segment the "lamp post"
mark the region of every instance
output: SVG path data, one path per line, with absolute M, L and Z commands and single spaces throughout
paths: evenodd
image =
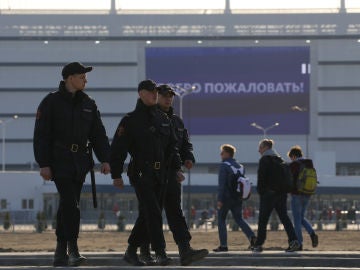
M 188 95 L 192 93 L 196 88 L 195 86 L 186 89 L 178 86 L 174 86 L 173 88 L 174 88 L 179 98 L 179 116 L 183 121 L 183 98 Z M 190 220 L 190 211 L 191 213 L 190 199 L 191 177 L 190 168 L 188 171 L 188 195 L 187 199 L 188 205 L 188 210 L 187 217 L 188 223 Z M 183 210 L 183 185 L 181 185 L 181 206 Z
M 197 87 L 193 86 L 190 88 L 186 89 L 178 86 L 175 86 L 173 87 L 176 92 L 178 97 L 179 97 L 179 116 L 182 120 L 183 118 L 183 98 L 188 95 L 192 93 L 196 88 Z
M 250 125 L 253 126 L 255 128 L 260 130 L 263 131 L 263 137 L 265 140 L 267 136 L 267 132 L 271 129 L 276 127 L 279 126 L 279 123 L 277 122 L 270 126 L 266 127 L 265 128 L 261 126 L 254 122 Z
M 305 144 L 306 150 L 305 155 L 308 156 L 309 156 L 309 129 L 308 129 L 306 133 L 305 140 Z M 307 108 L 305 107 L 300 107 L 296 105 L 294 106 L 292 106 L 291 109 L 292 111 L 296 111 L 302 113 L 307 111 Z M 308 126 L 309 127 L 309 123 Z
M 4 120 L 0 120 L 0 123 L 2 127 L 2 172 L 5 172 L 5 152 L 5 145 L 6 129 L 6 125 L 14 120 L 18 119 L 18 115 L 14 115 L 12 118 Z

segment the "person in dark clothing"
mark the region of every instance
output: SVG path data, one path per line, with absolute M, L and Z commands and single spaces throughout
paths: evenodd
M 220 153 L 222 162 L 219 169 L 218 186 L 217 206 L 218 212 L 218 229 L 220 244 L 220 246 L 212 250 L 215 252 L 228 252 L 227 238 L 226 217 L 230 210 L 235 221 L 239 226 L 249 240 L 251 247 L 255 242 L 256 238 L 254 233 L 251 229 L 247 222 L 243 219 L 242 212 L 242 200 L 235 195 L 234 194 L 230 187 L 234 176 L 234 173 L 231 167 L 232 166 L 237 169 L 242 169 L 242 175 L 245 175 L 245 170 L 243 166 L 238 163 L 234 157 L 236 151 L 235 147 L 229 144 L 225 144 L 221 146 L 221 153 Z
M 139 203 L 139 215 L 128 240 L 128 247 L 125 253 L 124 259 L 129 263 L 133 265 L 144 265 L 145 263 L 140 260 L 137 254 L 138 247 L 150 243 L 156 255 L 155 263 L 161 265 L 166 265 L 170 264 L 171 260 L 166 254 L 165 249 L 165 241 L 163 233 L 162 213 L 164 196 L 166 188 L 167 172 L 172 171 L 179 172 L 181 168 L 181 160 L 176 146 L 177 142 L 175 132 L 167 115 L 157 108 L 158 91 L 154 82 L 150 80 L 141 81 L 138 87 L 139 98 L 134 111 L 126 115 L 121 121 L 114 136 L 111 146 L 111 172 L 114 186 L 122 189 L 124 184 L 122 179 L 123 165 L 128 153 L 130 154 L 131 158 L 128 170 L 128 174 L 131 185 L 135 188 L 135 192 Z
M 95 102 L 83 91 L 87 82 L 86 73 L 91 71 L 93 67 L 86 67 L 76 61 L 64 66 L 62 70 L 63 79 L 60 83 L 58 90 L 47 95 L 40 104 L 37 111 L 34 133 L 33 145 L 35 158 L 40 168 L 40 174 L 44 180 L 53 180 L 60 196 L 59 208 L 57 214 L 57 225 L 56 229 L 57 243 L 54 260 L 54 266 L 78 266 L 87 259 L 79 254 L 77 243 L 79 232 L 80 215 L 79 206 L 80 195 L 85 177 L 92 165 L 92 161 L 88 147 L 88 142 L 92 144 L 96 156 L 101 163 L 101 172 L 105 174 L 110 172 L 109 160 L 110 156 L 110 148 L 108 138 Z
M 181 181 L 185 179 L 177 176 L 178 170 L 168 170 L 167 175 L 167 187 L 164 202 L 164 206 L 166 215 L 171 232 L 172 231 L 174 240 L 178 246 L 181 265 L 188 265 L 193 262 L 202 259 L 208 254 L 208 250 L 205 249 L 195 250 L 190 246 L 191 235 L 181 208 Z M 181 118 L 174 114 L 172 104 L 175 96 L 175 92 L 169 85 L 161 85 L 157 87 L 159 95 L 158 99 L 158 103 L 160 110 L 167 114 L 175 129 L 175 132 L 178 140 L 177 145 L 183 165 L 188 169 L 192 168 L 195 161 L 193 153 L 193 147 L 189 139 L 188 133 Z M 148 264 L 151 264 L 152 259 L 150 252 L 149 245 L 142 245 L 140 249 L 140 258 Z
M 309 204 L 311 195 L 303 194 L 296 189 L 296 185 L 294 183 L 294 189 L 291 193 L 291 205 L 294 223 L 295 230 L 300 246 L 300 250 L 302 250 L 303 246 L 302 226 L 304 227 L 310 236 L 313 248 L 318 246 L 318 236 L 315 232 L 310 223 L 305 217 L 306 210 Z M 295 182 L 298 178 L 300 170 L 302 164 L 308 168 L 314 168 L 312 160 L 304 158 L 303 155 L 302 150 L 300 146 L 293 146 L 288 153 L 288 157 L 292 160 L 290 167 Z
M 260 196 L 260 204 L 258 226 L 258 233 L 255 245 L 251 248 L 255 252 L 262 252 L 262 245 L 265 243 L 267 226 L 271 212 L 275 209 L 284 227 L 288 237 L 289 247 L 284 251 L 291 252 L 299 250 L 300 246 L 296 236 L 295 231 L 287 212 L 287 193 L 277 191 L 277 187 L 275 186 L 277 182 L 274 178 L 274 172 L 273 165 L 275 157 L 281 159 L 278 153 L 272 149 L 273 145 L 273 141 L 269 139 L 264 139 L 259 144 L 259 152 L 262 156 L 259 162 L 258 173 L 257 190 Z

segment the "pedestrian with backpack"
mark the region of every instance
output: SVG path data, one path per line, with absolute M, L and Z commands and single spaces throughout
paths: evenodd
M 264 243 L 266 238 L 266 233 L 268 220 L 274 208 L 277 213 L 280 220 L 283 225 L 288 237 L 289 247 L 284 251 L 289 252 L 298 251 L 300 246 L 292 223 L 287 213 L 287 200 L 288 184 L 290 181 L 287 176 L 292 175 L 287 173 L 288 168 L 282 159 L 276 151 L 272 149 L 274 143 L 273 140 L 265 139 L 259 142 L 259 152 L 262 156 L 259 161 L 258 174 L 257 188 L 260 198 L 260 202 L 257 239 L 252 249 L 253 252 L 262 252 Z
M 312 244 L 314 248 L 318 246 L 318 237 L 315 232 L 308 220 L 305 218 L 305 214 L 308 207 L 311 195 L 315 194 L 317 183 L 317 178 L 316 171 L 314 167 L 311 159 L 304 158 L 303 155 L 302 150 L 300 146 L 292 146 L 288 153 L 288 156 L 292 161 L 290 168 L 293 175 L 294 183 L 294 188 L 291 194 L 291 205 L 294 223 L 295 230 L 300 246 L 300 250 L 302 250 L 303 246 L 302 225 L 310 236 Z
M 245 176 L 245 171 L 244 166 L 238 163 L 234 158 L 236 148 L 229 144 L 225 144 L 220 147 L 221 153 L 220 153 L 222 162 L 219 169 L 218 186 L 217 206 L 218 214 L 218 229 L 220 244 L 221 245 L 213 250 L 215 252 L 228 252 L 227 239 L 226 217 L 230 210 L 234 219 L 249 240 L 251 246 L 253 245 L 256 239 L 254 232 L 243 218 L 242 213 L 242 202 L 244 198 L 248 198 L 250 195 L 250 191 L 248 187 L 250 184 L 249 180 Z M 244 182 L 244 184 L 238 183 L 238 178 L 243 178 L 249 185 Z

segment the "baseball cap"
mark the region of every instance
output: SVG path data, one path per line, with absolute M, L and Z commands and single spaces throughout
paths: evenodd
M 148 79 L 147 80 L 141 81 L 138 86 L 138 93 L 141 89 L 142 90 L 152 91 L 157 89 L 156 87 L 156 83 L 152 80 Z
M 81 74 L 86 73 L 92 71 L 93 67 L 89 66 L 90 67 L 87 67 L 82 64 L 78 62 L 72 62 L 67 64 L 63 67 L 62 72 L 63 79 L 66 79 L 68 76 L 76 74 Z
M 167 95 L 165 94 L 169 93 L 173 95 L 176 95 L 176 93 L 169 85 L 165 84 L 161 85 L 160 85 L 157 87 L 159 94 L 163 95 Z

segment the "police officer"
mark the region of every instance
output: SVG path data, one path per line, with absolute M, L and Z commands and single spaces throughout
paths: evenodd
M 164 207 L 170 229 L 172 231 L 174 240 L 178 246 L 181 265 L 188 265 L 193 262 L 202 259 L 208 254 L 208 250 L 204 249 L 196 250 L 192 249 L 190 245 L 191 236 L 181 207 L 181 182 L 184 178 L 180 179 L 176 170 L 169 170 L 167 176 L 168 181 L 167 190 L 165 194 Z M 193 147 L 189 139 L 188 133 L 181 118 L 174 114 L 172 105 L 176 92 L 168 85 L 159 85 L 158 90 L 159 95 L 158 102 L 159 109 L 167 114 L 175 129 L 176 135 L 178 140 L 177 145 L 183 165 L 188 169 L 192 168 L 195 161 L 193 153 Z M 144 261 L 151 262 L 149 246 L 143 245 L 140 250 L 140 258 Z
M 63 66 L 62 73 L 63 79 L 60 83 L 58 90 L 47 95 L 39 105 L 36 118 L 33 143 L 35 158 L 40 168 L 40 174 L 44 180 L 53 180 L 60 196 L 59 208 L 57 214 L 57 224 L 56 228 L 57 244 L 54 259 L 54 266 L 79 266 L 87 259 L 79 254 L 77 240 L 79 232 L 80 216 L 79 205 L 80 193 L 87 173 L 93 164 L 87 146 L 88 142 L 92 143 L 96 156 L 101 163 L 101 172 L 105 174 L 110 172 L 109 160 L 110 156 L 110 148 L 107 136 L 94 100 L 83 91 L 87 82 L 86 73 L 91 71 L 93 67 L 86 67 L 78 62 L 73 62 Z
M 161 265 L 166 265 L 170 264 L 170 258 L 166 256 L 165 247 L 165 243 L 162 226 L 162 207 L 164 194 L 166 186 L 166 179 L 165 174 L 168 169 L 179 171 L 181 166 L 181 162 L 180 157 L 176 148 L 176 138 L 170 121 L 166 115 L 158 109 L 157 104 L 158 93 L 154 82 L 150 80 L 146 80 L 139 83 L 138 88 L 139 97 L 135 110 L 124 117 L 121 121 L 114 136 L 111 147 L 111 171 L 114 187 L 123 188 L 124 183 L 121 175 L 123 171 L 123 165 L 128 153 L 131 157 L 128 172 L 130 183 L 134 186 L 139 205 L 139 214 L 128 240 L 128 247 L 125 253 L 124 259 L 129 263 L 133 265 L 144 265 L 137 255 L 137 249 L 144 243 L 150 243 L 156 255 L 155 263 Z

